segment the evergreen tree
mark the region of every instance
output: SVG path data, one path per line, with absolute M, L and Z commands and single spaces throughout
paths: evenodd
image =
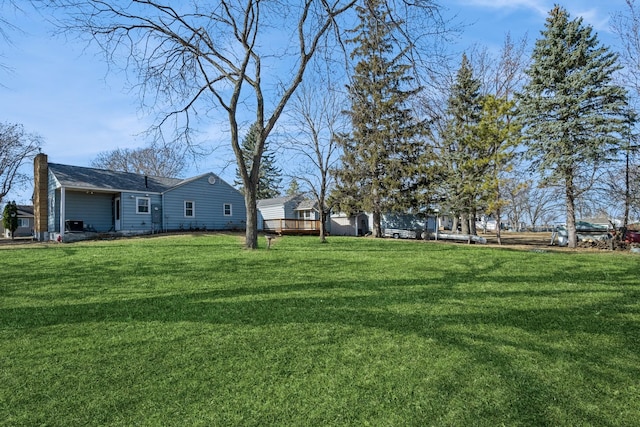
M 289 187 L 287 188 L 286 195 L 289 196 L 293 196 L 301 193 L 300 188 L 298 181 L 294 178 L 290 181 Z
M 486 212 L 494 215 L 497 224 L 496 233 L 498 243 L 501 244 L 500 226 L 502 208 L 507 205 L 506 199 L 502 197 L 502 188 L 506 186 L 508 179 L 503 175 L 511 171 L 515 156 L 515 149 L 521 141 L 521 126 L 514 118 L 515 102 L 490 95 L 483 98 L 481 116 L 477 128 L 477 137 L 484 149 L 486 157 L 477 159 L 478 167 L 486 170 L 480 188 L 484 200 Z
M 257 200 L 273 198 L 280 196 L 281 190 L 280 184 L 282 180 L 282 170 L 276 166 L 275 153 L 269 150 L 268 141 L 265 141 L 259 168 L 259 179 L 256 194 Z M 242 150 L 246 167 L 250 175 L 251 167 L 253 157 L 257 148 L 257 127 L 252 125 L 242 143 Z M 239 186 L 240 191 L 244 193 L 242 185 L 242 180 L 237 170 L 234 185 Z
M 5 229 L 9 230 L 11 234 L 11 237 L 13 240 L 15 231 L 18 227 L 18 210 L 15 201 L 7 203 L 3 211 L 2 222 Z
M 601 45 L 591 27 L 583 25 L 582 18 L 571 20 L 566 10 L 557 6 L 551 10 L 540 39 L 536 41 L 532 57 L 532 64 L 526 72 L 530 79 L 520 95 L 520 116 L 524 125 L 527 154 L 548 184 L 563 186 L 570 247 L 576 247 L 577 243 L 575 224 L 575 202 L 577 197 L 589 187 L 587 173 L 608 160 L 606 152 L 619 143 L 619 135 L 623 133 L 626 94 L 622 88 L 612 83 L 613 73 L 620 68 L 617 55 Z
M 336 171 L 336 186 L 331 198 L 346 212 L 368 211 L 373 213 L 373 237 L 382 237 L 381 216 L 384 212 L 406 210 L 411 199 L 406 197 L 409 190 L 416 186 L 418 169 L 423 144 L 415 138 L 421 133 L 423 125 L 416 121 L 407 105 L 409 100 L 420 89 L 410 89 L 413 80 L 408 74 L 410 66 L 402 63 L 403 51 L 399 51 L 393 44 L 392 30 L 400 24 L 391 20 L 381 0 L 367 0 L 357 10 L 360 22 L 354 30 L 355 36 L 348 42 L 356 45 L 350 57 L 358 60 L 348 89 L 352 109 L 348 112 L 352 126 L 351 135 L 338 135 L 338 142 L 342 149 L 341 168 Z
M 441 149 L 440 161 L 445 172 L 445 181 L 443 187 L 446 193 L 443 197 L 445 208 L 453 213 L 455 218 L 462 217 L 462 233 L 467 234 L 475 234 L 475 214 L 483 178 L 483 174 L 479 169 L 477 161 L 480 157 L 477 133 L 477 127 L 481 117 L 482 105 L 482 97 L 480 93 L 481 82 L 474 75 L 471 63 L 464 53 L 448 100 L 446 113 L 448 117 L 443 138 L 444 145 Z

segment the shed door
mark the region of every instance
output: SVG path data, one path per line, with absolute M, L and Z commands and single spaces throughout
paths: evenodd
M 121 201 L 120 197 L 116 197 L 114 203 L 114 227 L 115 231 L 120 231 L 121 227 Z

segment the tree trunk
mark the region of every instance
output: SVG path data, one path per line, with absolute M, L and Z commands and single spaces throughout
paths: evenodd
M 321 243 L 325 243 L 327 242 L 326 237 L 326 232 L 325 227 L 327 216 L 328 218 L 327 211 L 324 211 L 326 210 L 322 208 L 318 211 L 320 211 L 320 241 Z
M 464 211 L 461 215 L 461 233 L 465 235 L 466 235 L 470 234 L 469 221 L 469 213 Z
M 469 216 L 469 234 L 474 236 L 477 235 L 476 221 L 477 213 L 477 209 L 473 208 Z
M 501 211 L 498 207 L 496 210 L 496 236 L 498 244 L 499 245 L 501 245 L 501 228 L 500 223 L 501 225 Z
M 630 166 L 630 161 L 629 146 L 627 146 L 626 151 L 626 156 L 625 179 L 625 200 L 624 213 L 623 226 L 626 231 L 628 224 L 630 209 L 631 200 L 630 189 L 630 172 L 629 168 Z
M 246 221 L 246 232 L 245 247 L 248 249 L 258 249 L 258 232 L 257 215 L 256 192 L 245 189 L 245 193 Z
M 372 217 L 373 215 L 373 227 L 372 234 L 373 232 L 373 237 L 377 238 L 381 238 L 383 237 L 381 225 L 381 213 L 378 211 L 374 211 Z
M 324 174 L 323 174 L 321 182 L 321 186 L 318 199 L 317 197 L 318 209 L 320 213 L 320 233 L 319 237 L 321 243 L 326 243 L 326 221 L 329 212 L 325 208 L 325 204 L 326 178 Z
M 567 179 L 565 190 L 566 202 L 567 229 L 568 235 L 568 248 L 577 248 L 576 218 L 575 220 L 575 203 L 573 190 L 572 179 Z

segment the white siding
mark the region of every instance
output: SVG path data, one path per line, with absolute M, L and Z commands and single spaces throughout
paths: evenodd
M 259 210 L 261 214 L 263 220 L 278 219 L 285 219 L 285 211 L 283 205 L 275 205 L 273 206 L 269 206 L 260 208 Z
M 353 223 L 353 217 L 339 216 L 341 217 L 331 217 L 330 220 L 331 226 L 330 224 L 331 235 L 348 236 L 355 236 L 355 227 Z

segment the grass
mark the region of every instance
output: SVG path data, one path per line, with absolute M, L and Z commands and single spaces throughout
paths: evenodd
M 270 250 L 245 251 L 237 235 L 201 235 L 6 248 L 0 251 L 0 425 L 123 425 L 255 426 L 282 425 L 587 426 L 640 426 L 640 286 L 638 257 L 630 254 L 516 251 L 475 246 L 334 237 L 324 246 L 309 237 L 278 238 Z

